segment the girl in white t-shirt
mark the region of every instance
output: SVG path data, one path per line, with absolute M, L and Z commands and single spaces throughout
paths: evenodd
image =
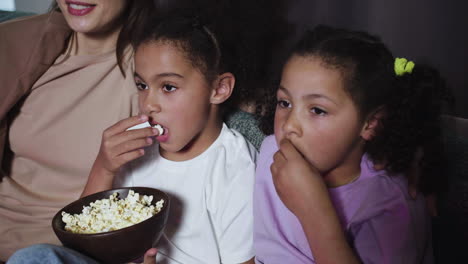
M 251 91 L 246 82 L 252 74 L 261 79 L 257 69 L 250 71 L 250 66 L 255 66 L 250 55 L 243 53 L 242 44 L 233 42 L 226 36 L 235 32 L 226 32 L 225 26 L 212 14 L 206 22 L 186 11 L 164 16 L 145 17 L 145 11 L 140 9 L 137 22 L 144 26 L 127 25 L 123 30 L 135 50 L 135 82 L 138 89 L 140 115 L 122 120 L 104 131 L 100 150 L 89 176 L 82 196 L 119 186 L 147 186 L 161 189 L 171 196 L 171 210 L 167 226 L 158 246 L 157 262 L 170 263 L 253 263 L 253 217 L 252 206 L 256 151 L 237 131 L 229 129 L 223 122 L 223 114 L 228 106 L 236 106 L 241 98 Z M 128 130 L 146 122 L 153 127 Z M 242 87 L 235 86 L 237 80 L 242 83 Z M 162 131 L 157 131 L 156 125 L 162 126 Z

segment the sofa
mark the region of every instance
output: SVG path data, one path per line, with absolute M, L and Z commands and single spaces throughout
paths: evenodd
M 438 215 L 433 218 L 433 232 L 434 252 L 436 259 L 436 263 L 462 263 L 468 260 L 468 251 L 466 246 L 468 242 L 468 119 L 450 116 L 442 116 L 442 137 L 447 157 L 446 175 L 448 182 L 447 189 L 439 195 L 437 205 Z

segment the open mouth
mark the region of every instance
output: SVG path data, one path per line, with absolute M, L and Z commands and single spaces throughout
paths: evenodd
M 156 136 L 156 140 L 157 140 L 161 143 L 167 142 L 169 138 L 169 132 L 167 128 L 158 123 L 154 122 L 150 122 L 151 127 L 158 129 L 160 135 Z
M 72 1 L 67 1 L 66 3 L 68 6 L 68 12 L 73 15 L 80 16 L 87 14 L 93 10 L 96 5 L 97 4 L 91 4 L 82 2 Z
M 152 127 L 156 128 L 159 132 L 159 135 L 164 135 L 165 131 L 165 129 L 159 124 L 157 124 Z
M 92 7 L 92 6 L 96 6 L 94 5 L 86 5 L 76 4 L 70 3 L 69 6 L 74 9 L 81 10 Z

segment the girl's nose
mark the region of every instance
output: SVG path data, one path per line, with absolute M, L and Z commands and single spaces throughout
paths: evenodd
M 285 133 L 286 138 L 290 139 L 292 137 L 301 137 L 302 135 L 302 128 L 301 124 L 299 120 L 294 113 L 290 113 L 287 117 L 283 126 L 283 129 Z
M 161 104 L 160 104 L 156 94 L 150 91 L 144 94 L 139 94 L 141 102 L 142 107 L 144 112 L 149 114 L 150 113 L 157 113 L 161 112 Z

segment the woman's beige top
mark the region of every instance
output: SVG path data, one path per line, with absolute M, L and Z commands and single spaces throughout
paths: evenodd
M 26 99 L 21 107 L 18 115 L 11 124 L 9 135 L 10 147 L 14 154 L 10 177 L 4 177 L 0 185 L 0 260 L 6 260 L 15 250 L 37 243 L 59 243 L 51 227 L 51 219 L 57 211 L 67 204 L 79 198 L 99 149 L 103 130 L 124 118 L 137 114 L 137 92 L 133 79 L 133 66 L 126 67 L 126 78 L 124 79 L 116 62 L 115 51 L 97 56 L 72 56 L 61 62 L 65 56 L 59 57 L 56 62 L 34 85 L 31 93 Z M 128 50 L 127 59 L 131 56 Z

